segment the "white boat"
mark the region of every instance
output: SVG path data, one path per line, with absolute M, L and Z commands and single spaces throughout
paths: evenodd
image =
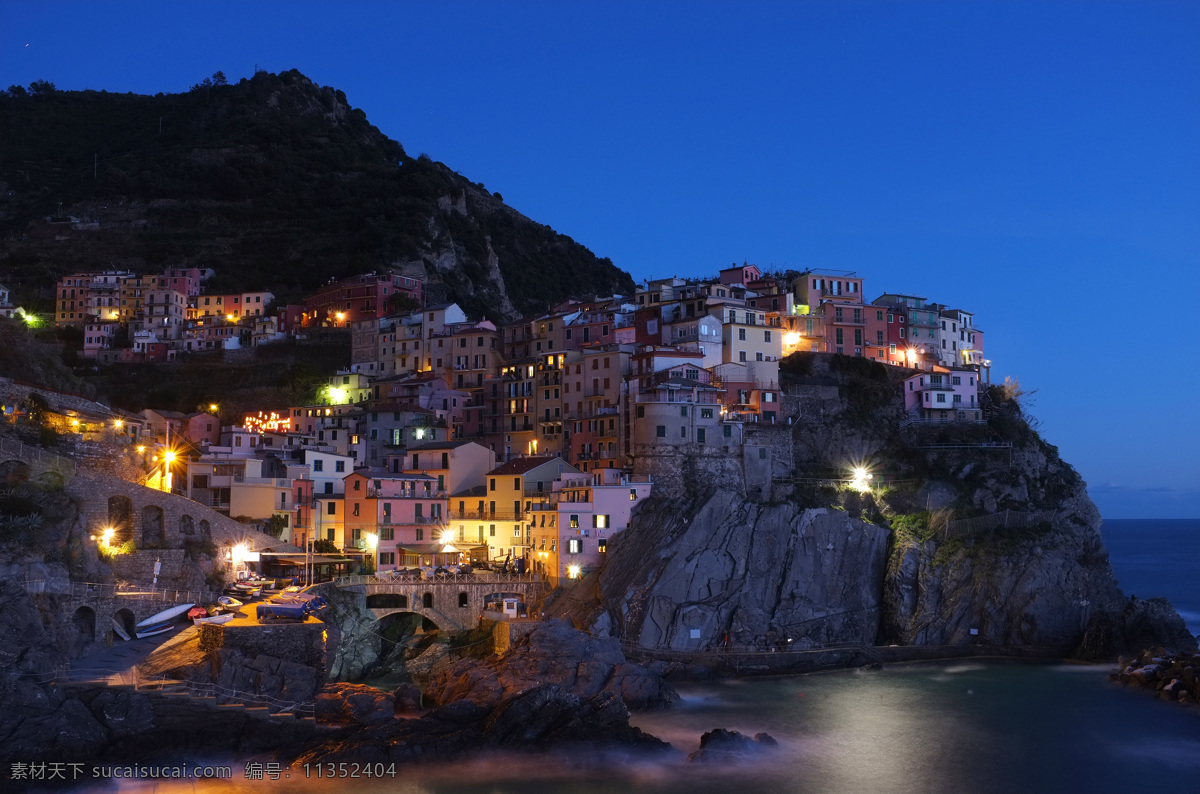
M 119 620 L 114 617 L 112 621 L 112 630 L 116 636 L 120 637 L 123 641 L 128 641 L 131 639 L 129 634 Z
M 236 609 L 244 605 L 243 603 L 237 599 L 230 596 L 220 596 L 217 600 L 220 605 L 227 608 Z
M 193 607 L 195 603 L 185 603 L 162 611 L 136 624 L 135 629 L 136 636 L 140 638 L 152 636 L 170 631 L 173 627 L 173 622 Z
M 202 618 L 198 617 L 193 619 L 194 625 L 199 626 L 203 624 L 222 624 L 233 620 L 234 614 L 230 612 L 226 612 Z

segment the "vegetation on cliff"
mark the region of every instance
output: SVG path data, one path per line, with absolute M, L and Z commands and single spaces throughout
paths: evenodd
M 424 155 L 413 157 L 369 123 L 363 110 L 351 107 L 343 91 L 318 86 L 294 69 L 279 75 L 261 72 L 236 84 L 202 84 L 185 93 L 148 96 L 102 92 L 11 89 L 0 97 L 5 134 L 0 156 L 0 266 L 19 300 L 45 310 L 53 280 L 79 270 L 126 268 L 145 273 L 183 265 L 216 269 L 209 291 L 269 288 L 282 301 L 299 299 L 330 279 L 390 268 L 425 277 L 431 297 L 456 301 L 470 314 L 498 320 L 537 311 L 569 297 L 632 291 L 631 277 L 583 246 L 507 207 L 499 196 Z

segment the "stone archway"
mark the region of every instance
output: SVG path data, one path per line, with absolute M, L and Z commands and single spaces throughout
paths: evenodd
M 156 505 L 145 505 L 140 511 L 142 535 L 140 547 L 149 549 L 167 548 L 163 509 Z
M 434 596 L 432 592 L 425 592 L 422 597 L 422 607 L 428 609 L 433 607 Z
M 112 545 L 119 545 L 128 541 L 132 538 L 134 512 L 132 500 L 126 496 L 116 495 L 108 497 L 108 526 L 114 529 Z
M 13 459 L 4 461 L 0 465 L 0 484 L 7 486 L 12 486 L 19 485 L 28 481 L 30 477 L 30 466 L 26 463 L 19 460 Z
M 96 640 L 96 613 L 91 607 L 81 606 L 75 610 L 72 619 L 72 624 L 76 632 L 76 637 L 73 645 L 74 655 L 82 655 L 86 648 Z
M 133 612 L 127 608 L 121 608 L 113 615 L 113 623 L 120 626 L 130 638 L 134 637 L 137 620 Z
M 201 541 L 207 543 L 212 541 L 211 527 L 209 521 L 205 519 L 201 519 L 199 523 L 199 532 Z
M 193 516 L 186 514 L 180 516 L 179 523 L 179 530 L 181 535 L 185 537 L 193 536 L 196 531 Z

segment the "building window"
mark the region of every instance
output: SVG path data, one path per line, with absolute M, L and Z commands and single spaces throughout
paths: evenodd
M 568 554 L 578 554 L 582 552 L 582 539 L 578 538 L 570 538 L 568 541 Z
M 739 341 L 746 341 L 746 329 L 738 329 L 738 337 Z
M 656 438 L 666 438 L 666 430 L 665 426 L 659 425 L 656 428 Z
M 336 502 L 332 502 L 327 503 L 327 515 L 336 515 Z
M 607 539 L 603 538 L 599 538 L 597 542 L 597 549 L 599 553 L 606 553 L 607 549 L 606 547 L 607 543 Z
M 579 516 L 575 514 L 571 514 L 569 521 L 570 521 L 569 526 L 572 528 L 579 528 Z
M 319 459 L 313 459 L 313 472 L 323 472 L 323 460 Z
M 345 461 L 338 460 L 340 461 L 335 461 L 335 472 L 340 473 L 344 473 L 345 469 Z

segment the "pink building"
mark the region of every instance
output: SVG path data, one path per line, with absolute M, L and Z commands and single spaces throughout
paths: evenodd
M 905 409 L 910 415 L 925 419 L 952 421 L 959 420 L 982 421 L 983 417 L 978 397 L 979 387 L 978 374 L 972 369 L 953 369 L 919 373 L 904 381 Z
M 749 284 L 760 281 L 762 277 L 761 271 L 756 266 L 750 265 L 744 265 L 723 269 L 719 271 L 719 279 L 720 283 L 728 285 L 737 284 L 749 285 Z
M 562 579 L 577 578 L 602 565 L 606 555 L 608 540 L 628 527 L 633 510 L 651 494 L 651 484 L 648 480 L 632 478 L 623 471 L 605 469 L 586 476 L 565 472 L 552 483 L 552 509 L 531 512 L 531 557 L 534 571 L 545 574 L 553 587 Z
M 442 546 L 438 530 L 447 512 L 447 499 L 438 491 L 435 477 L 417 473 L 391 474 L 373 474 L 360 469 L 345 478 L 345 515 L 343 547 L 368 551 L 372 548 L 369 535 L 374 535 L 377 569 L 382 570 L 438 564 L 447 561 L 439 556 Z

